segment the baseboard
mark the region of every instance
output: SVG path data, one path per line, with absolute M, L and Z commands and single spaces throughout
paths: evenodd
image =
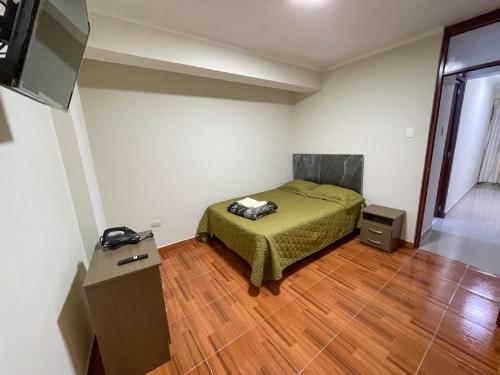
M 414 243 L 409 241 L 403 240 L 401 238 L 400 242 L 400 246 L 406 248 L 410 249 L 414 249 L 415 247 L 414 248 Z
M 194 241 L 198 241 L 200 237 L 196 235 L 196 237 L 189 238 L 178 242 L 163 246 L 158 248 L 158 250 L 160 254 L 164 252 L 169 251 L 183 247 L 184 247 L 188 245 Z
M 477 184 L 476 184 L 471 187 L 464 193 L 451 205 L 449 209 L 445 211 L 445 216 L 449 214 L 465 197 Z
M 432 222 L 431 225 L 429 225 L 426 229 L 422 231 L 421 238 L 423 238 L 427 235 L 428 235 L 429 232 L 432 231 Z
M 183 247 L 187 246 L 188 245 L 194 241 L 201 241 L 200 236 L 196 236 L 196 237 L 189 238 L 181 241 L 164 246 L 158 248 L 159 253 L 167 252 L 173 250 Z M 406 248 L 413 249 L 414 247 L 414 243 L 409 241 L 403 240 L 401 238 L 400 242 L 400 246 Z M 357 231 L 357 235 L 359 235 L 359 228 Z M 356 234 L 356 230 L 352 232 Z

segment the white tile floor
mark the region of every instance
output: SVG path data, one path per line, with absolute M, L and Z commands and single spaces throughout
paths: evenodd
M 434 219 L 432 229 L 423 238 L 421 248 L 428 251 L 467 263 L 491 273 L 500 274 L 500 185 L 486 184 L 480 184 L 475 187 L 447 214 L 445 219 Z

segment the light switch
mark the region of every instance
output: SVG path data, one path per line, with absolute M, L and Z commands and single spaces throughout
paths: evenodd
M 406 134 L 407 138 L 414 138 L 415 134 L 415 128 L 413 127 L 408 127 L 406 130 Z

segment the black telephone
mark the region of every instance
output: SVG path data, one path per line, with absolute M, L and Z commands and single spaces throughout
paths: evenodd
M 115 227 L 106 229 L 103 234 L 100 238 L 99 241 L 102 246 L 109 248 L 113 250 L 117 249 L 127 244 L 136 244 L 145 239 L 153 236 L 153 233 L 151 233 L 147 236 L 141 239 L 140 235 L 138 233 L 127 227 L 123 226 L 124 227 Z

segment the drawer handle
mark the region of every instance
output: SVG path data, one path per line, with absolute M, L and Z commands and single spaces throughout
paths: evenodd
M 380 241 L 376 241 L 374 240 L 368 239 L 369 242 L 374 244 L 377 245 L 381 245 L 381 242 Z
M 369 231 L 375 234 L 380 235 L 384 233 L 381 231 L 370 228 L 368 228 Z

